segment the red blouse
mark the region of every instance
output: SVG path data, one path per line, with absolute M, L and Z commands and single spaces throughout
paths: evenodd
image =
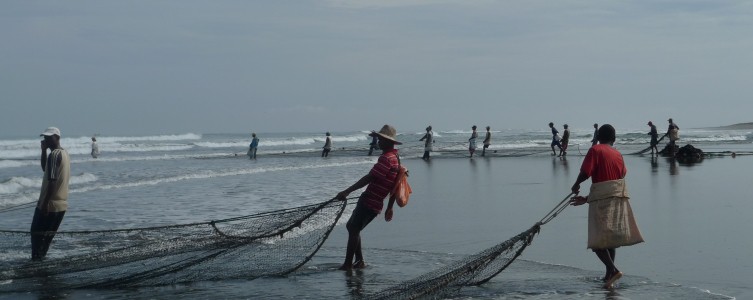
M 590 148 L 581 166 L 581 172 L 592 178 L 592 183 L 621 179 L 626 175 L 626 168 L 621 153 L 609 145 L 603 144 L 599 144 Z

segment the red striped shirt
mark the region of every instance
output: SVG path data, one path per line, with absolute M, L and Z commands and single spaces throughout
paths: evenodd
M 359 201 L 368 208 L 378 213 L 380 213 L 383 207 L 384 200 L 394 187 L 396 179 L 398 173 L 399 165 L 397 157 L 398 151 L 394 149 L 381 154 L 376 164 L 374 165 L 369 173 L 372 177 L 372 180 L 366 188 L 366 190 L 362 193 Z

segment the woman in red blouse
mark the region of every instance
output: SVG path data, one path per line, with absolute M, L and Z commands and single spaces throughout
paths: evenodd
M 637 226 L 629 201 L 629 196 L 625 182 L 626 169 L 621 153 L 612 147 L 616 139 L 615 129 L 610 124 L 604 124 L 598 129 L 598 138 L 599 144 L 590 148 L 582 164 L 579 176 L 571 189 L 574 194 L 578 194 L 580 190 L 580 184 L 589 178 L 593 179 L 589 196 L 576 196 L 571 199 L 571 204 L 576 206 L 589 203 L 588 246 L 593 251 L 606 267 L 606 273 L 603 279 L 605 288 L 612 288 L 614 283 L 623 276 L 614 262 L 617 247 L 633 245 L 644 241 Z

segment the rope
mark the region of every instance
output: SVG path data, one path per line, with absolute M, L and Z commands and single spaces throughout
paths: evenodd
M 566 208 L 569 206 L 569 200 L 572 196 L 576 195 L 572 192 L 569 194 L 560 202 L 547 214 L 536 224 L 543 225 L 549 222 L 557 216 L 561 212 Z
M 16 205 L 11 206 L 1 209 L 0 208 L 0 213 L 3 213 L 18 210 L 27 208 L 33 206 L 38 202 L 36 201 L 31 201 L 33 202 L 28 202 Z
M 134 228 L 112 229 L 108 230 L 93 230 L 71 231 L 59 231 L 55 234 L 101 234 L 121 232 L 127 232 L 149 230 L 170 229 L 184 227 L 188 227 L 200 225 L 209 225 L 217 230 L 216 225 L 218 223 L 225 223 L 229 222 L 270 216 L 281 215 L 292 211 L 321 206 L 322 207 L 338 201 L 344 201 L 333 198 L 324 202 L 296 207 L 248 215 L 230 218 L 201 222 L 189 223 L 170 225 Z M 18 234 L 29 233 L 29 231 L 15 230 L 6 230 L 0 229 L 0 233 L 7 233 Z M 350 197 L 345 199 L 346 205 L 354 204 L 353 202 L 347 203 L 350 200 L 359 198 L 357 197 Z

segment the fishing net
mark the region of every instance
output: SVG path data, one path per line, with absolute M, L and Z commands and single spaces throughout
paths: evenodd
M 551 211 L 540 221 L 530 228 L 505 241 L 466 258 L 452 263 L 442 268 L 432 271 L 406 282 L 398 284 L 376 293 L 365 296 L 364 299 L 396 299 L 441 298 L 458 292 L 462 287 L 480 285 L 490 280 L 509 266 L 531 243 L 535 235 L 540 231 L 540 227 L 550 221 L 569 205 L 568 199 L 573 195 L 569 194 Z
M 333 199 L 323 203 L 209 222 L 157 227 L 95 231 L 59 232 L 54 236 L 53 244 L 44 261 L 29 261 L 30 233 L 19 231 L 0 231 L 0 288 L 0 292 L 18 292 L 35 290 L 112 287 L 131 287 L 160 285 L 198 281 L 240 278 L 247 279 L 288 274 L 306 263 L 317 252 L 341 217 L 347 205 L 347 201 Z

